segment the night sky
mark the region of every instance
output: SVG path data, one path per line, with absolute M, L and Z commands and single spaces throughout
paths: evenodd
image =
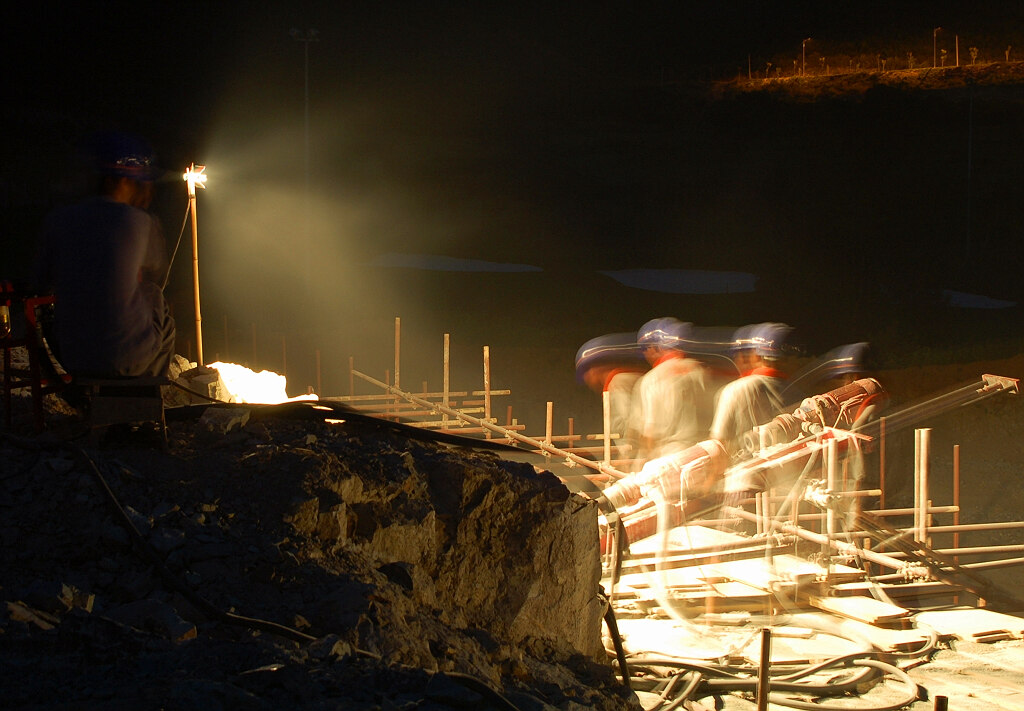
M 22 3 L 3 11 L 5 273 L 25 275 L 41 215 L 80 190 L 70 160 L 81 137 L 96 129 L 119 127 L 148 136 L 173 177 L 192 162 L 208 165 L 209 189 L 199 197 L 204 307 L 211 322 L 267 323 L 266 329 L 306 328 L 334 340 L 339 354 L 387 332 L 395 315 L 431 334 L 452 331 L 494 341 L 513 333 L 568 348 L 600 333 L 633 329 L 649 317 L 671 314 L 703 325 L 735 325 L 753 319 L 795 323 L 816 347 L 892 333 L 899 304 L 916 320 L 946 288 L 1017 304 L 1021 297 L 1018 242 L 1024 226 L 1021 140 L 1022 88 L 952 97 L 879 95 L 798 105 L 757 98 L 710 101 L 708 83 L 795 62 L 807 37 L 810 62 L 846 51 L 902 57 L 907 46 L 930 61 L 934 27 L 939 47 L 952 49 L 955 36 L 984 38 L 990 60 L 1002 60 L 1003 45 L 1024 45 L 1024 11 L 1020 2 L 792 3 L 509 3 L 497 10 L 486 3 Z M 757 291 L 714 299 L 624 287 L 601 272 L 652 269 L 732 271 L 757 279 Z M 394 269 L 395 254 L 523 265 L 532 271 L 484 274 Z M 173 245 L 186 207 L 183 184 L 167 182 L 155 207 Z M 1020 307 L 998 313 L 958 312 L 952 320 L 983 324 L 983 336 L 1020 329 Z M 169 291 L 187 332 L 190 315 L 188 254 L 177 257 Z M 309 132 L 305 131 L 304 60 L 308 48 Z M 291 37 L 292 28 L 319 33 L 308 45 Z M 935 331 L 920 339 L 949 339 L 949 331 Z

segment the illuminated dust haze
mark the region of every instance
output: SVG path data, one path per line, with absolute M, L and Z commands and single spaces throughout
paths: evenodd
M 947 346 L 964 335 L 997 348 L 1021 323 L 1018 240 L 1024 220 L 1021 85 L 941 93 L 874 90 L 848 98 L 790 101 L 755 94 L 721 96 L 712 83 L 765 72 L 766 62 L 792 70 L 804 37 L 813 37 L 813 67 L 842 52 L 932 57 L 932 27 L 956 27 L 997 61 L 1007 45 L 1024 45 L 1020 3 L 987 3 L 984 12 L 944 3 L 829 8 L 826 4 L 753 4 L 719 9 L 679 3 L 488 7 L 473 4 L 392 2 L 353 5 L 309 2 L 282 4 L 221 3 L 195 8 L 157 2 L 133 12 L 38 7 L 9 10 L 5 30 L 15 96 L 4 108 L 11 143 L 4 178 L 8 235 L 33 235 L 44 212 L 75 192 L 61 170 L 78 139 L 96 128 L 122 127 L 150 137 L 169 172 L 155 205 L 171 249 L 182 226 L 187 197 L 179 174 L 192 162 L 207 166 L 208 184 L 197 199 L 205 360 L 228 360 L 287 373 L 291 395 L 319 385 L 323 395 L 348 394 L 348 359 L 378 379 L 394 367 L 395 318 L 401 318 L 401 380 L 408 390 L 440 389 L 443 333 L 452 334 L 453 388 L 482 387 L 481 347 L 490 345 L 494 387 L 513 389 L 516 416 L 542 429 L 545 400 L 556 400 L 556 416 L 595 421 L 600 409 L 574 378 L 572 359 L 579 344 L 602 333 L 634 330 L 651 317 L 670 315 L 704 326 L 733 326 L 766 319 L 791 323 L 811 353 L 863 339 L 878 344 L 895 359 L 916 348 Z M 168 286 L 178 325 L 178 352 L 194 352 L 190 234 L 186 225 Z M 10 240 L 11 270 L 29 273 L 31 239 Z M 951 30 L 936 40 L 953 49 Z

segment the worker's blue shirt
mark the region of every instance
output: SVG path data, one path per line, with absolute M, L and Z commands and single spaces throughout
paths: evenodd
M 39 286 L 56 294 L 55 332 L 61 364 L 71 373 L 132 376 L 143 374 L 161 348 L 164 338 L 161 329 L 168 317 L 161 285 L 166 266 L 163 238 L 157 221 L 145 211 L 99 196 L 53 213 L 45 224 L 39 264 Z

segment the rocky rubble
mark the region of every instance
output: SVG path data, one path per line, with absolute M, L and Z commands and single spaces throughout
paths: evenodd
M 604 606 L 600 596 L 596 514 L 593 504 L 571 493 L 552 475 L 486 450 L 430 440 L 427 435 L 305 403 L 276 406 L 192 406 L 171 411 L 166 452 L 139 443 L 134 432 L 94 448 L 85 446 L 84 425 L 73 415 L 54 415 L 45 436 L 4 433 L 0 438 L 0 543 L 0 681 L 6 709 L 205 709 L 333 708 L 360 709 L 636 709 L 639 702 L 614 676 L 600 641 Z

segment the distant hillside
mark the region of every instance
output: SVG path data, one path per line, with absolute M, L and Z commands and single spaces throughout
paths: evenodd
M 1002 87 L 1015 90 L 1024 89 L 1024 61 L 1011 62 L 994 62 L 956 67 L 903 69 L 882 71 L 852 71 L 802 76 L 774 76 L 769 70 L 767 78 L 764 71 L 748 76 L 714 84 L 714 94 L 723 99 L 731 95 L 751 93 L 767 93 L 795 100 L 812 100 L 829 97 L 847 97 L 852 98 L 878 88 L 933 91 L 957 90 L 973 87 Z M 1005 98 L 1010 100 L 1016 95 L 1016 100 L 1024 102 L 1024 91 L 1011 91 Z

